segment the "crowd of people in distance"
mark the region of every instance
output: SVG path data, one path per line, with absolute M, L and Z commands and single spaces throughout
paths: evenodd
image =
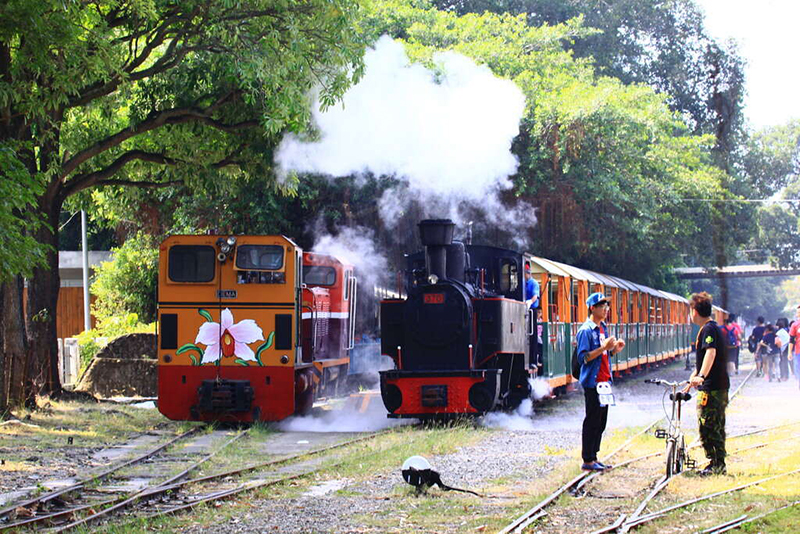
M 758 317 L 756 325 L 747 340 L 748 348 L 754 355 L 757 368 L 757 377 L 767 377 L 769 382 L 788 381 L 791 374 L 798 380 L 798 384 L 800 388 L 800 305 L 797 305 L 795 318 L 791 323 L 787 317 L 779 318 L 773 323 L 765 323 L 764 317 Z M 741 329 L 737 325 L 731 329 L 738 328 L 741 337 Z M 730 323 L 735 325 L 735 316 L 734 320 Z

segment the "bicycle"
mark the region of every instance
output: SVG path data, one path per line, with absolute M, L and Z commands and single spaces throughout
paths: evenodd
M 691 399 L 691 394 L 680 391 L 689 381 L 671 382 L 659 379 L 646 379 L 644 383 L 651 383 L 667 387 L 664 396 L 669 392 L 672 403 L 671 415 L 667 413 L 663 397 L 662 404 L 669 423 L 668 429 L 657 429 L 654 437 L 666 440 L 666 476 L 669 478 L 679 473 L 685 468 L 692 469 L 696 468 L 696 462 L 688 457 L 684 435 L 681 429 L 681 403 Z

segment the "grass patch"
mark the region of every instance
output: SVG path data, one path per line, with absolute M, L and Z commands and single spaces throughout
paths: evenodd
M 642 533 L 654 533 L 690 527 L 696 531 L 711 527 L 747 514 L 750 518 L 800 499 L 800 473 L 782 477 L 735 492 L 704 501 L 672 512 L 662 519 L 640 527 Z M 665 491 L 649 506 L 648 511 L 656 511 L 681 502 L 800 468 L 800 452 L 796 448 L 796 440 L 787 440 L 764 447 L 729 455 L 727 461 L 728 475 L 703 478 L 687 474 L 673 480 Z M 797 521 L 800 512 L 795 508 L 777 513 L 751 525 L 752 532 L 787 532 L 786 526 L 790 520 Z M 786 428 L 759 435 L 750 436 L 729 441 L 726 446 L 729 451 L 790 436 L 795 429 Z
M 66 445 L 67 438 L 72 437 L 74 446 L 83 447 L 92 447 L 102 445 L 125 438 L 132 433 L 152 430 L 159 426 L 175 428 L 179 426 L 167 421 L 157 410 L 136 408 L 131 406 L 87 403 L 50 401 L 41 409 L 32 411 L 22 410 L 17 414 L 26 425 L 11 424 L 3 426 L 0 435 L 2 445 L 8 447 L 25 446 L 35 443 L 41 447 L 62 447 Z
M 402 426 L 374 440 L 355 444 L 326 460 L 323 469 L 332 471 L 337 478 L 348 478 L 356 480 L 364 480 L 376 472 L 399 471 L 404 460 L 413 455 L 421 455 L 431 460 L 435 456 L 453 453 L 459 448 L 473 444 L 483 438 L 490 430 L 474 427 L 468 421 L 447 426 L 430 427 Z

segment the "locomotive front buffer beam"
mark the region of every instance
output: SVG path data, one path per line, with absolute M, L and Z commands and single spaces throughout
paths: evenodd
M 502 369 L 479 369 L 477 370 L 431 371 L 408 371 L 394 370 L 381 372 L 381 396 L 391 418 L 418 418 L 455 417 L 462 415 L 481 415 L 495 408 L 500 400 L 501 381 Z

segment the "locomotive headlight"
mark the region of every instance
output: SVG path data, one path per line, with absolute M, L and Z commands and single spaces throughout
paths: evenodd
M 225 254 L 229 253 L 231 249 L 231 246 L 226 243 L 223 243 L 220 247 L 221 252 Z
M 227 238 L 227 244 L 231 247 L 233 247 L 236 243 L 236 238 L 235 236 L 231 236 Z
M 430 274 L 428 278 L 428 282 L 433 285 L 435 285 L 438 281 L 439 279 L 437 275 L 435 274 Z

